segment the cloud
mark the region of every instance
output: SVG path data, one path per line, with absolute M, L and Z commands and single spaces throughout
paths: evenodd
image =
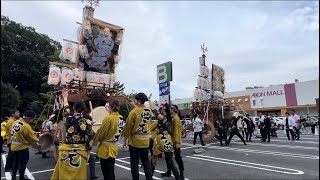
M 293 82 L 297 77 L 300 81 L 318 78 L 319 59 L 319 34 L 314 32 L 319 31 L 319 4 L 314 2 L 282 2 L 276 1 L 224 2 L 206 1 L 200 2 L 192 1 L 176 2 L 132 1 L 123 2 L 107 1 L 102 1 L 95 11 L 94 17 L 125 28 L 124 38 L 120 62 L 117 68 L 117 80 L 125 84 L 127 93 L 138 92 L 153 93 L 153 99 L 158 99 L 158 85 L 156 81 L 156 66 L 167 61 L 173 61 L 173 82 L 171 82 L 171 91 L 172 99 L 191 97 L 199 75 L 199 56 L 201 56 L 200 44 L 205 43 L 209 50 L 206 54 L 208 66 L 213 63 L 224 68 L 226 76 L 226 91 L 233 91 L 243 90 L 244 87 L 257 85 L 266 86 L 273 84 L 277 84 Z M 63 43 L 63 38 L 76 40 L 77 21 L 81 22 L 83 3 L 71 1 L 3 1 L 2 14 L 7 16 L 11 19 L 22 24 L 35 27 L 38 32 L 47 34 L 52 38 Z
M 292 27 L 301 28 L 304 30 L 314 31 L 318 31 L 319 29 L 319 3 L 318 1 L 312 6 L 307 6 L 295 9 L 290 15 L 283 20 L 284 26 L 288 27 Z

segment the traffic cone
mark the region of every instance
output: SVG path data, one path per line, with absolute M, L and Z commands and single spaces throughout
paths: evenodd
M 315 129 L 315 135 L 319 135 L 318 128 L 317 126 Z

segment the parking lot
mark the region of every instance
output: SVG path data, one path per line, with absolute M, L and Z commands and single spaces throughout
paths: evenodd
M 199 138 L 196 147 L 192 143 L 192 137 L 187 137 L 183 140 L 182 153 L 185 166 L 185 178 L 188 179 L 319 179 L 319 136 L 306 135 L 302 135 L 300 141 L 288 141 L 282 131 L 278 131 L 279 138 L 272 138 L 270 143 L 261 143 L 259 138 L 254 138 L 253 142 L 249 142 L 246 146 L 242 144 L 238 137 L 234 137 L 229 146 L 220 146 L 218 140 L 215 140 L 204 147 L 200 146 Z M 30 150 L 30 159 L 27 166 L 26 175 L 29 179 L 50 179 L 52 173 L 55 165 L 54 158 L 42 159 L 40 155 L 35 155 L 34 151 Z M 117 179 L 131 179 L 129 154 L 128 150 L 119 145 L 119 155 L 116 161 L 115 174 Z M 161 177 L 161 173 L 166 171 L 166 167 L 164 158 L 162 158 L 159 165 L 156 168 L 154 179 L 174 179 L 174 177 L 168 178 Z M 1 169 L 1 179 L 11 179 L 11 172 L 3 172 L 6 154 L 2 154 Z M 96 159 L 96 174 L 100 177 L 97 179 L 103 179 L 99 161 Z M 204 152 L 194 154 L 194 149 L 204 148 Z M 142 167 L 140 170 L 141 179 L 145 179 Z M 48 155 L 52 157 L 52 151 Z

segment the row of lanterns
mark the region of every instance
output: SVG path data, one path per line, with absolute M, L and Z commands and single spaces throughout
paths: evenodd
M 92 86 L 102 87 L 105 85 L 106 87 L 110 86 L 112 88 L 115 81 L 115 74 L 106 74 L 95 72 L 88 71 L 84 71 L 83 68 L 76 68 L 72 69 L 65 67 L 61 69 L 58 67 L 54 65 L 50 65 L 49 71 L 48 82 L 49 85 L 58 85 L 60 82 L 60 85 L 68 85 L 72 80 L 75 81 L 80 81 L 84 82 L 85 80 L 87 81 L 87 85 Z

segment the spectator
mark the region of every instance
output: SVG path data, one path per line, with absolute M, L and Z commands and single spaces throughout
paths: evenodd
M 294 123 L 293 129 L 294 129 L 296 134 L 296 138 L 294 139 L 299 140 L 300 140 L 300 125 L 299 118 L 300 120 L 299 116 L 295 113 L 295 110 L 291 110 L 291 115 L 293 119 L 295 124 Z
M 290 137 L 289 132 L 290 132 L 292 140 L 293 142 L 294 140 L 294 136 L 295 138 L 293 130 L 294 122 L 292 118 L 291 119 L 291 115 L 289 118 L 289 114 L 287 111 L 285 114 L 286 118 L 284 123 L 283 123 L 285 126 L 286 134 L 289 141 L 290 139 Z
M 204 126 L 203 122 L 202 121 L 198 116 L 198 114 L 195 114 L 193 121 L 194 135 L 194 139 L 193 143 L 195 146 L 197 137 L 199 135 L 202 146 L 206 146 L 205 145 L 202 138 L 202 129 Z

